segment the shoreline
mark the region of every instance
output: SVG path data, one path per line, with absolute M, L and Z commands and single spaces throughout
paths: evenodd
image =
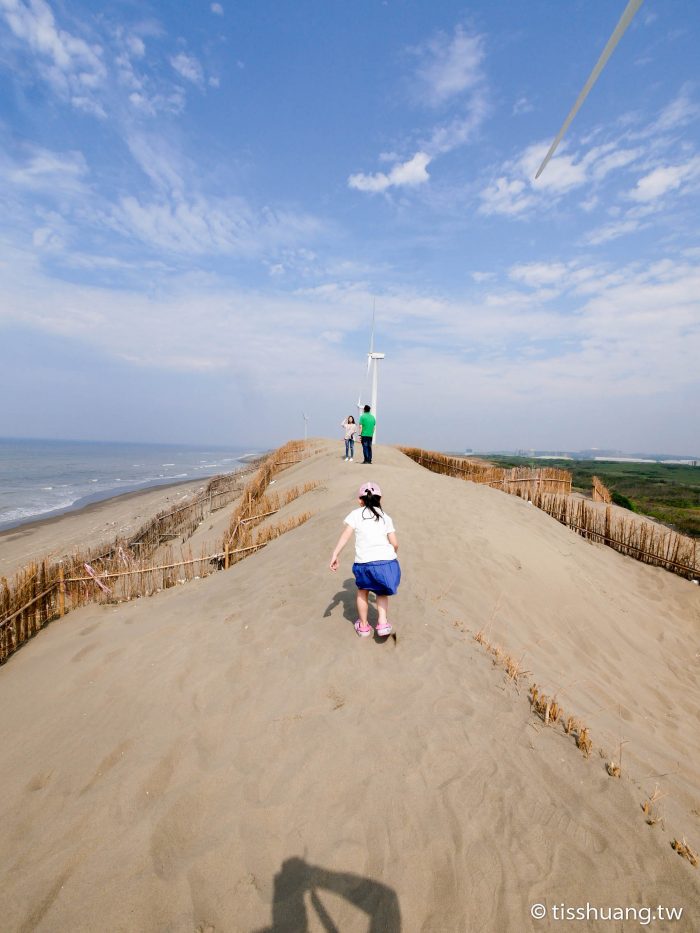
M 137 497 L 158 490 L 163 490 L 189 484 L 201 484 L 204 480 L 208 481 L 215 476 L 226 475 L 222 473 L 197 479 L 183 479 L 159 483 L 155 482 L 146 486 L 132 485 L 119 490 L 114 489 L 81 497 L 70 505 L 11 522 L 0 523 L 0 540 L 5 536 L 41 525 L 54 523 L 69 515 L 86 512 L 103 504 L 130 497 Z
M 82 505 L 31 520 L 0 531 L 0 577 L 9 577 L 34 560 L 50 559 L 70 553 L 74 548 L 94 547 L 109 543 L 117 536 L 127 537 L 161 511 L 185 500 L 201 489 L 215 476 L 225 474 L 214 474 L 200 479 L 183 480 L 140 489 L 125 490 L 109 497 L 87 502 L 82 498 Z

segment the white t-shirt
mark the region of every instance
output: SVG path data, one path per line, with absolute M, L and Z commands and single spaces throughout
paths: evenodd
M 396 552 L 388 540 L 387 535 L 395 531 L 393 522 L 389 515 L 380 511 L 380 517 L 377 521 L 371 510 L 365 507 L 360 507 L 352 511 L 344 520 L 344 523 L 351 527 L 355 532 L 356 563 L 366 563 L 376 561 L 396 559 Z

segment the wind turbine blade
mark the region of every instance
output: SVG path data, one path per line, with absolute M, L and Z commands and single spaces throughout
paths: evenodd
M 374 352 L 374 341 L 375 325 L 376 303 L 375 299 L 373 299 L 373 313 L 371 334 L 370 349 L 370 354 Z
M 615 48 L 644 0 L 629 0 L 625 9 L 617 25 L 571 110 L 565 120 L 535 176 L 535 181 L 540 176 L 556 150 L 559 144 L 599 76 Z

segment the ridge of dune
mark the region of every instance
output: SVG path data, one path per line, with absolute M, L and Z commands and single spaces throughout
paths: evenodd
M 285 508 L 284 515 L 310 510 L 313 518 L 225 572 L 129 604 L 85 607 L 48 626 L 0 670 L 1 746 L 0 860 L 6 929 L 48 931 L 286 931 L 336 929 L 441 933 L 554 928 L 530 916 L 532 903 L 682 906 L 685 917 L 668 928 L 693 931 L 700 917 L 699 873 L 670 848 L 674 835 L 700 845 L 700 598 L 689 582 L 586 541 L 517 497 L 427 471 L 394 449 L 378 446 L 373 467 L 342 462 L 339 444 L 313 440 L 316 453 L 278 475 L 275 490 L 316 480 L 320 485 Z M 345 550 L 336 576 L 326 566 L 361 479 L 377 480 L 399 535 L 403 582 L 391 605 L 397 639 L 356 639 L 351 546 Z M 524 663 L 532 679 L 590 727 L 595 750 L 587 761 L 560 729 L 547 729 L 530 716 L 525 687 L 509 684 L 472 636 L 481 629 Z M 658 785 L 663 793 L 663 825 L 647 826 L 639 805 Z M 609 778 L 604 764 L 624 740 L 623 779 Z

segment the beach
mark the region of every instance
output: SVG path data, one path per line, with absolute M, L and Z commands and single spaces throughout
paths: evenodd
M 117 495 L 88 504 L 74 511 L 26 522 L 17 527 L 0 531 L 0 576 L 9 577 L 31 560 L 45 558 L 56 559 L 77 549 L 97 548 L 111 544 L 116 537 L 129 537 L 143 524 L 165 509 L 186 503 L 204 489 L 207 479 L 180 482 Z
M 670 847 L 674 837 L 700 849 L 700 592 L 691 582 L 584 540 L 523 500 L 483 486 L 429 472 L 393 448 L 377 446 L 374 466 L 343 462 L 341 444 L 313 439 L 309 456 L 276 475 L 274 490 L 318 484 L 265 522 L 311 512 L 311 518 L 227 570 L 131 603 L 86 606 L 47 626 L 0 669 L 0 783 L 0 874 L 4 891 L 3 928 L 14 931 L 172 931 L 176 933 L 290 933 L 305 930 L 447 933 L 562 929 L 555 907 L 682 908 L 681 920 L 652 922 L 651 928 L 693 931 L 700 925 L 700 872 Z M 389 607 L 396 638 L 356 638 L 351 544 L 334 575 L 327 564 L 361 480 L 380 483 L 384 506 L 396 524 L 404 581 Z M 4 561 L 15 563 L 142 520 L 194 488 L 163 489 L 108 502 L 0 539 Z M 530 707 L 531 686 L 560 704 L 563 719 L 548 726 Z M 587 757 L 561 725 L 568 714 L 588 729 L 592 745 Z M 629 916 L 599 923 L 605 930 L 636 930 L 640 921 Z M 515 658 L 522 676 L 508 677 L 500 657 Z M 651 799 L 655 822 L 648 824 L 643 804 Z M 542 904 L 545 918 L 533 919 L 532 906 Z M 609 775 L 610 762 L 622 765 L 619 778 Z

